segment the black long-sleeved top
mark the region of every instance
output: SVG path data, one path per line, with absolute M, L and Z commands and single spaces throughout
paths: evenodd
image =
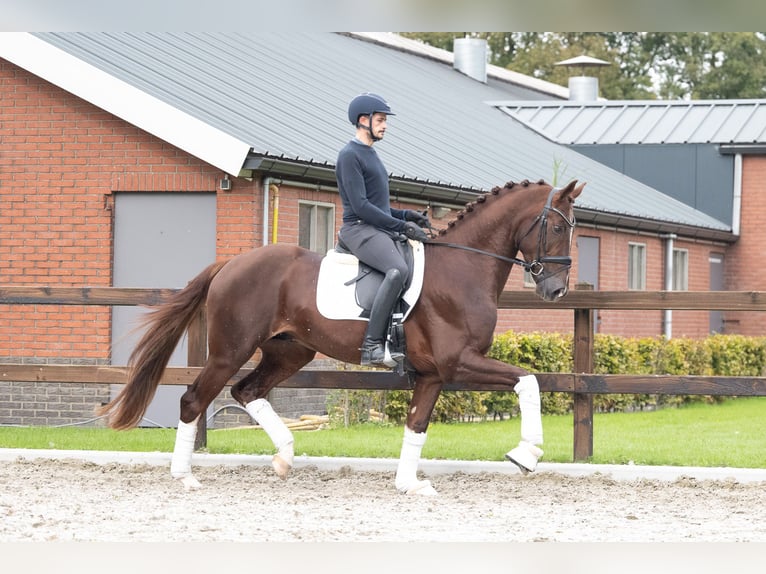
M 387 172 L 382 162 L 373 148 L 353 138 L 339 153 L 335 172 L 343 208 L 343 221 L 348 223 L 359 220 L 382 229 L 399 232 L 404 231 L 404 210 L 391 208 Z

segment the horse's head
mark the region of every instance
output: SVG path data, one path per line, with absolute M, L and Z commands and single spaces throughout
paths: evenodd
M 571 260 L 570 251 L 575 220 L 573 207 L 575 199 L 579 196 L 585 184 L 577 185 L 576 179 L 563 188 L 551 188 L 546 197 L 541 197 L 543 205 L 538 213 L 529 224 L 521 228 L 521 235 L 518 244 L 535 282 L 537 295 L 547 301 L 554 301 L 562 297 L 567 293 Z

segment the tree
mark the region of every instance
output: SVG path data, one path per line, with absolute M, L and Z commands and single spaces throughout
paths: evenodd
M 665 47 L 660 49 L 663 59 L 660 64 L 663 80 L 660 86 L 660 94 L 667 98 L 680 97 L 689 97 L 697 99 L 763 98 L 766 84 L 766 66 L 763 61 L 766 43 L 762 34 L 746 32 L 724 33 L 693 33 L 664 34 Z
M 561 85 L 566 85 L 571 72 L 555 63 L 584 53 L 614 64 L 599 71 L 600 95 L 608 99 L 713 99 L 762 98 L 766 87 L 766 39 L 762 33 L 745 32 L 719 33 L 698 32 L 680 33 L 600 32 L 593 33 L 574 32 L 458 32 L 454 33 L 408 33 L 402 35 L 451 51 L 454 38 L 466 36 L 485 38 L 488 44 L 490 63 Z

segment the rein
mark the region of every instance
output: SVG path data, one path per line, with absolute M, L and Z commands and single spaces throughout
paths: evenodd
M 522 259 L 505 257 L 491 252 L 468 246 L 453 243 L 439 242 L 429 240 L 423 243 L 434 245 L 438 245 L 467 251 L 476 253 L 494 258 L 510 264 L 517 264 L 524 267 L 526 270 L 531 272 L 531 268 L 535 262 L 530 263 Z
M 526 237 L 539 222 L 541 227 L 538 236 L 537 257 L 531 263 L 523 259 L 507 257 L 477 248 L 448 242 L 437 242 L 429 240 L 424 243 L 432 245 L 438 245 L 472 252 L 491 257 L 507 263 L 520 265 L 527 271 L 536 276 L 544 272 L 544 263 L 560 264 L 569 267 L 572 261 L 571 256 L 545 256 L 541 254 L 547 238 L 547 218 L 550 210 L 560 215 L 570 228 L 570 234 L 576 224 L 574 218 L 570 219 L 560 210 L 551 206 L 553 195 L 560 189 L 552 187 L 542 212 L 537 216 L 525 234 L 521 237 L 520 241 Z M 429 229 L 433 234 L 433 228 L 429 225 Z

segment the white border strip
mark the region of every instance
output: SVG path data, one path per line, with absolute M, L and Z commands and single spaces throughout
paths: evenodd
M 617 480 L 634 480 L 641 479 L 665 481 L 675 481 L 685 477 L 700 480 L 733 481 L 741 483 L 766 482 L 766 469 L 756 468 L 656 466 L 540 462 L 536 473 L 552 473 L 570 476 L 586 476 L 601 475 Z M 169 466 L 172 454 L 168 452 L 138 452 L 0 448 L 0 463 L 22 460 L 79 460 L 101 465 L 113 463 L 126 464 L 147 464 L 155 466 Z M 324 471 L 337 471 L 344 467 L 350 467 L 356 471 L 379 472 L 395 472 L 398 463 L 396 459 L 378 458 L 311 457 L 304 455 L 297 455 L 294 462 L 295 468 L 315 467 Z M 507 461 L 469 461 L 421 459 L 419 469 L 428 475 L 451 474 L 459 472 L 471 474 L 484 472 L 514 475 L 520 474 L 517 466 Z M 272 455 L 215 454 L 193 453 L 192 466 L 271 466 Z
M 238 175 L 250 149 L 249 145 L 209 125 L 85 62 L 26 32 L 2 32 L 0 36 L 0 56 L 28 71 L 93 104 L 222 170 L 234 176 Z

